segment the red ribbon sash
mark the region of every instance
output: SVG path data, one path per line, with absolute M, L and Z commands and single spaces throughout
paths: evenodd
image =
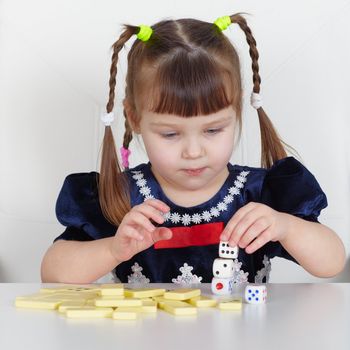
M 159 241 L 154 244 L 154 249 L 175 248 L 181 248 L 191 246 L 203 246 L 220 243 L 220 236 L 224 228 L 224 222 L 218 222 L 216 223 L 212 223 L 197 225 L 189 227 L 172 227 L 170 228 L 173 234 L 172 239 Z

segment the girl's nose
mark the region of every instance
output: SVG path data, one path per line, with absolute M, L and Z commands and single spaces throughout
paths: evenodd
M 204 154 L 204 150 L 198 139 L 192 138 L 188 140 L 187 140 L 184 146 L 183 151 L 183 156 L 184 158 L 195 159 L 203 156 Z

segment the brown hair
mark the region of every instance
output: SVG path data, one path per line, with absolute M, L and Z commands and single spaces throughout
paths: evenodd
M 141 109 L 146 108 L 157 113 L 175 114 L 184 117 L 189 117 L 214 113 L 231 105 L 236 113 L 239 137 L 242 129 L 242 88 L 239 57 L 231 42 L 214 24 L 194 19 L 163 20 L 152 26 L 152 35 L 147 42 L 135 40 L 128 54 L 128 66 L 126 80 L 125 98 L 135 117 L 135 126 L 139 121 Z M 105 217 L 116 226 L 120 224 L 124 216 L 131 208 L 128 181 L 125 173 L 121 170 L 115 148 L 111 127 L 106 125 L 103 143 L 100 173 L 98 180 L 100 204 Z M 261 106 L 258 111 L 261 134 L 261 166 L 268 168 L 277 160 L 286 157 L 285 143 L 281 139 Z M 109 98 L 106 108 L 108 114 L 113 110 L 114 103 L 118 56 L 125 43 L 141 29 L 137 26 L 124 24 L 124 30 L 119 38 L 112 46 L 113 51 L 109 84 Z M 245 34 L 252 62 L 254 92 L 259 94 L 261 79 L 259 75 L 258 54 L 254 37 L 244 17 L 239 13 L 230 16 L 232 23 L 237 23 Z M 128 148 L 133 135 L 124 107 L 125 127 L 123 146 Z

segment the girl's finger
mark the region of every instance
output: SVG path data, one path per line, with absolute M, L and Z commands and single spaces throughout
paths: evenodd
M 244 248 L 250 244 L 253 240 L 269 227 L 270 225 L 266 218 L 264 217 L 260 217 L 254 222 L 242 236 L 238 243 L 236 244 L 238 244 L 240 248 Z
M 170 207 L 168 205 L 161 201 L 157 199 L 148 199 L 142 204 L 147 204 L 164 213 L 170 211 Z
M 152 233 L 153 241 L 156 242 L 160 240 L 166 240 L 172 238 L 172 232 L 169 228 L 163 227 L 159 227 L 161 228 L 158 228 Z
M 253 241 L 245 250 L 247 254 L 251 254 L 255 252 L 255 251 L 259 249 L 271 240 L 271 230 L 272 229 L 268 228 Z
M 136 206 L 132 209 L 141 213 L 148 218 L 152 219 L 159 224 L 160 224 L 164 223 L 164 219 L 163 215 L 161 215 L 160 211 L 151 206 L 152 205 L 144 205 Z
M 128 216 L 128 225 L 135 224 L 136 224 L 142 227 L 146 230 L 151 232 L 155 230 L 155 226 L 152 224 L 148 218 L 138 211 L 134 210 L 133 210 L 127 214 Z
M 143 235 L 139 233 L 136 229 L 130 226 L 125 226 L 127 227 L 124 227 L 122 232 L 123 232 L 125 236 L 129 238 L 139 240 L 137 241 L 142 241 L 144 239 Z
M 221 242 L 222 241 L 230 241 L 231 237 L 231 235 L 239 221 L 248 213 L 253 210 L 256 206 L 256 203 L 252 202 L 251 202 L 246 205 L 240 208 L 233 216 L 229 221 L 225 228 L 224 229 L 220 237 Z
M 250 211 L 244 216 L 241 219 L 236 225 L 231 234 L 231 236 L 229 240 L 229 246 L 233 246 L 237 245 L 240 240 L 242 236 L 248 229 L 257 219 L 260 215 L 256 208 Z

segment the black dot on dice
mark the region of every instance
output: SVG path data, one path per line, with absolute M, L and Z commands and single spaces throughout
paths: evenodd
M 234 251 L 231 251 L 231 254 L 234 254 Z
M 219 271 L 216 271 L 216 274 L 219 275 Z
M 227 266 L 227 264 L 222 265 L 226 268 Z
M 225 253 L 225 250 L 221 250 L 222 253 Z
M 227 249 L 226 254 L 229 254 L 229 250 L 228 251 Z

